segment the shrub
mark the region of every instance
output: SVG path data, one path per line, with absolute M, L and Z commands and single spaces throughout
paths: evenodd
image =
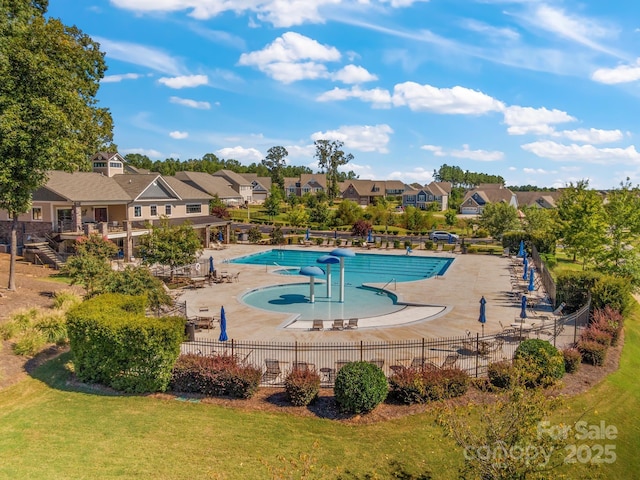
M 285 390 L 290 402 L 295 406 L 306 406 L 315 400 L 318 396 L 320 385 L 320 376 L 315 370 L 298 368 L 294 368 L 285 379 Z
M 198 393 L 209 396 L 229 396 L 237 398 L 251 398 L 257 391 L 261 377 L 261 371 L 253 366 L 240 365 L 235 357 L 230 355 L 215 355 L 208 357 L 189 354 L 180 356 L 174 366 L 171 376 L 170 387 L 172 391 L 190 393 Z
M 581 354 L 584 362 L 597 366 L 603 366 L 606 358 L 607 347 L 600 343 L 589 340 L 580 340 L 577 347 Z
M 400 241 L 398 240 L 394 240 L 393 243 L 393 248 L 395 249 L 399 249 L 400 247 Z
M 61 290 L 55 293 L 53 306 L 54 308 L 66 311 L 82 302 L 82 298 L 75 293 L 69 290 Z
M 56 314 L 52 314 L 46 315 L 36 321 L 35 326 L 36 330 L 41 333 L 44 339 L 48 343 L 53 343 L 60 345 L 67 343 L 68 339 L 66 325 L 66 318 L 63 314 L 60 313 Z
M 31 356 L 36 354 L 45 346 L 46 342 L 42 334 L 36 330 L 30 329 L 21 334 L 13 346 L 13 350 L 16 355 L 25 356 Z
M 611 345 L 616 347 L 622 330 L 624 317 L 620 312 L 615 310 L 608 305 L 601 309 L 596 309 L 593 311 L 590 325 L 600 331 L 608 333 L 611 337 Z
M 563 354 L 547 341 L 539 339 L 527 339 L 520 343 L 514 354 L 514 361 L 521 365 L 525 374 L 529 375 L 527 382 L 527 386 L 533 387 L 541 385 L 546 386 L 553 384 L 556 380 L 561 378 L 565 373 Z
M 582 362 L 582 356 L 580 352 L 577 348 L 566 348 L 562 350 L 562 352 L 564 358 L 565 368 L 566 373 L 574 373 L 578 371 L 580 363 Z
M 407 368 L 394 373 L 389 380 L 390 388 L 390 395 L 397 400 L 406 404 L 423 403 L 461 396 L 468 390 L 470 379 L 467 373 L 458 369 L 427 369 L 423 370 L 412 368 Z
M 600 330 L 591 325 L 581 333 L 580 339 L 586 341 L 593 341 L 601 344 L 606 347 L 610 346 L 612 342 L 612 338 L 610 334 L 606 332 Z
M 509 388 L 512 384 L 515 373 L 515 368 L 511 362 L 507 360 L 491 363 L 487 366 L 487 372 L 489 381 L 494 387 L 501 388 Z
M 424 244 L 424 248 L 427 250 L 432 250 L 434 247 L 434 242 L 431 240 L 425 240 Z
M 334 389 L 335 398 L 342 411 L 354 413 L 367 413 L 374 409 L 377 405 L 385 400 L 388 393 L 388 383 L 383 371 L 378 367 L 368 362 L 352 362 L 347 364 L 338 371 L 336 378 Z

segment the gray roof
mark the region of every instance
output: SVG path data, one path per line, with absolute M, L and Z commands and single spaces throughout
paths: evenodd
M 239 193 L 231 188 L 229 181 L 221 176 L 214 176 L 205 172 L 196 172 L 184 171 L 182 172 L 177 172 L 175 176 L 176 179 L 188 185 L 212 196 L 217 194 L 220 199 L 230 199 L 234 198 L 238 199 L 242 198 Z
M 215 176 L 221 176 L 228 179 L 233 184 L 240 186 L 241 185 L 246 186 L 250 186 L 251 182 L 247 181 L 242 175 L 227 169 L 222 169 L 212 174 Z
M 108 202 L 127 202 L 131 200 L 131 196 L 116 182 L 112 178 L 93 172 L 77 172 L 71 173 L 60 171 L 49 171 L 47 184 L 34 192 L 34 200 L 50 200 L 52 193 L 68 201 L 81 202 L 93 202 L 97 201 Z

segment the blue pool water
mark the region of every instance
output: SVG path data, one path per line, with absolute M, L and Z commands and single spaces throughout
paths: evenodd
M 355 317 L 362 318 L 386 314 L 403 309 L 404 305 L 398 304 L 395 296 L 389 293 L 381 293 L 379 289 L 373 289 L 362 286 L 368 283 L 390 283 L 390 289 L 394 283 L 422 280 L 437 275 L 443 275 L 454 259 L 448 258 L 368 254 L 362 254 L 344 259 L 345 271 L 345 284 L 344 303 L 339 302 L 339 263 L 331 266 L 331 298 L 327 298 L 326 275 L 315 279 L 315 303 L 310 303 L 310 290 L 308 277 L 300 276 L 301 283 L 290 285 L 277 285 L 254 290 L 243 296 L 242 301 L 251 306 L 267 310 L 299 315 L 298 320 L 349 318 Z M 298 268 L 314 265 L 327 271 L 327 265 L 318 264 L 316 260 L 323 255 L 327 255 L 329 251 L 295 250 L 284 250 L 274 249 L 269 251 L 234 259 L 231 263 L 273 266 L 277 273 L 289 275 L 296 274 Z

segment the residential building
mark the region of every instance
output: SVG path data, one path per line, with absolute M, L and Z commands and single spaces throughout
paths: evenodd
M 412 206 L 424 210 L 429 209 L 429 206 L 434 203 L 438 205 L 437 211 L 444 211 L 448 209 L 448 201 L 451 190 L 451 184 L 448 182 L 433 182 L 421 188 L 416 188 L 413 186 L 406 186 L 406 189 L 402 196 L 402 207 Z
M 232 188 L 230 182 L 221 176 L 215 176 L 205 172 L 180 171 L 176 173 L 175 178 L 199 190 L 212 196 L 217 195 L 220 200 L 228 206 L 236 206 L 244 204 L 244 199 L 237 191 Z
M 252 198 L 255 203 L 264 203 L 264 202 L 270 193 L 272 182 L 271 177 L 267 177 L 259 176 L 254 173 L 245 173 L 240 175 L 247 180 L 252 186 Z
M 384 198 L 386 194 L 385 181 L 367 180 L 348 180 L 342 183 L 342 198 L 344 199 L 353 201 L 362 206 L 366 206 L 374 203 L 376 198 Z
M 240 194 L 245 204 L 249 203 L 253 203 L 253 187 L 250 181 L 246 180 L 242 175 L 227 169 L 223 169 L 213 173 L 213 176 L 221 177 L 228 181 L 229 184 L 233 190 Z
M 518 209 L 518 201 L 515 193 L 501 184 L 482 184 L 471 190 L 467 191 L 462 201 L 460 209 L 460 213 L 465 214 L 481 214 L 487 204 L 504 202 Z

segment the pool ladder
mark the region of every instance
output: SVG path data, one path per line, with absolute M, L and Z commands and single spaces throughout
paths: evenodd
M 390 279 L 382 288 L 381 287 L 377 293 L 377 295 L 382 295 L 385 293 L 385 289 L 390 283 L 394 282 L 394 290 L 398 289 L 397 288 L 397 283 L 395 278 Z

